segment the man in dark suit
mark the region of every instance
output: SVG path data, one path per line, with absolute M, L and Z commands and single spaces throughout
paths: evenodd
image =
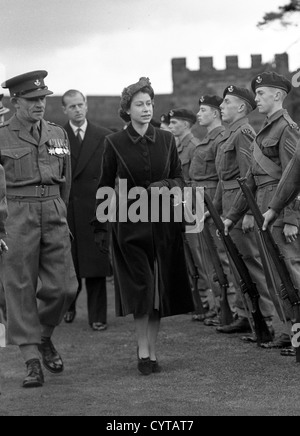
M 87 119 L 88 108 L 86 98 L 80 91 L 70 90 L 62 97 L 63 110 L 69 121 L 65 127 L 69 138 L 71 149 L 72 173 L 72 184 L 68 212 L 68 222 L 74 238 L 72 252 L 79 285 L 76 299 L 69 309 L 65 316 L 65 321 L 70 324 L 74 321 L 76 314 L 76 302 L 82 287 L 82 279 L 85 278 L 87 291 L 89 324 L 96 331 L 102 331 L 107 329 L 107 300 L 106 277 L 112 275 L 107 246 L 107 254 L 100 252 L 95 243 L 93 231 L 90 223 L 94 215 L 94 211 L 97 187 L 101 173 L 101 167 L 105 136 L 111 133 L 110 130 L 91 124 Z

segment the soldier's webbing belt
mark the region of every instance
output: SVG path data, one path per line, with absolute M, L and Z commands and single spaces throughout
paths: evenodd
M 60 186 L 58 185 L 40 185 L 38 186 L 28 186 L 11 188 L 7 188 L 7 195 L 8 197 L 43 198 L 58 196 L 60 195 Z
M 237 181 L 238 180 L 223 181 L 223 180 L 221 181 L 223 190 L 231 190 L 240 189 L 240 187 Z
M 254 142 L 254 150 L 253 155 L 256 162 L 264 171 L 265 173 L 271 177 L 276 180 L 280 180 L 282 176 L 282 171 L 280 167 L 266 156 L 265 156 L 260 148 L 256 142 Z

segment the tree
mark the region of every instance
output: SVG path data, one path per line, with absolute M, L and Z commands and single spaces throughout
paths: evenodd
M 266 25 L 277 20 L 279 20 L 283 26 L 288 26 L 294 23 L 292 21 L 288 21 L 289 19 L 294 17 L 296 13 L 297 14 L 300 13 L 300 0 L 290 0 L 290 3 L 283 6 L 279 7 L 279 10 L 276 12 L 270 12 L 265 14 L 262 21 L 258 23 L 258 27 L 261 28 Z

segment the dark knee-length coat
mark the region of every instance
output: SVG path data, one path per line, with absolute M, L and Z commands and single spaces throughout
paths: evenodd
M 112 225 L 113 264 L 114 270 L 116 298 L 116 316 L 125 316 L 131 314 L 140 316 L 153 313 L 154 304 L 159 294 L 159 312 L 161 317 L 171 316 L 191 312 L 194 308 L 185 259 L 181 223 L 121 222 L 117 220 Z M 167 180 L 170 187 L 178 186 L 183 187 L 184 183 L 181 166 L 173 136 L 168 132 L 157 129 L 150 125 L 144 137 L 140 136 L 131 125 L 126 130 L 110 135 L 106 139 L 106 145 L 103 157 L 101 176 L 99 188 L 106 187 L 115 188 L 115 179 L 127 181 L 128 191 L 132 188 L 137 187 L 148 188 L 150 184 L 163 180 Z M 105 224 L 97 223 L 98 230 L 105 230 Z M 130 199 L 126 207 L 130 208 Z

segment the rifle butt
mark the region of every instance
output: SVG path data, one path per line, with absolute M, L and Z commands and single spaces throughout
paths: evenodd
M 252 314 L 254 322 L 256 335 L 257 337 L 257 344 L 260 348 L 261 344 L 273 342 L 273 338 L 271 333 L 260 311 L 260 309 Z
M 228 302 L 227 293 L 227 289 L 222 289 L 221 297 L 220 302 L 220 317 L 221 325 L 226 326 L 232 324 L 234 320 L 230 306 Z

